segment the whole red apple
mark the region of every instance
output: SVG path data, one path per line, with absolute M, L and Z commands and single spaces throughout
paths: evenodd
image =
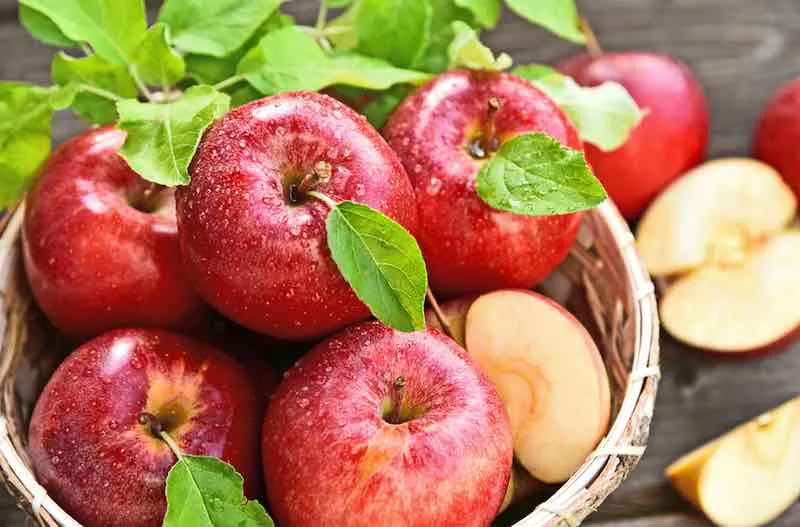
M 507 488 L 512 462 L 512 442 L 508 419 L 497 391 L 461 348 L 435 330 L 412 333 L 397 332 L 374 321 L 351 327 L 317 346 L 288 373 L 271 401 L 264 424 L 262 450 L 269 499 L 279 524 L 285 527 L 319 526 L 363 527 L 486 527 L 494 520 Z
M 49 159 L 28 198 L 23 230 L 24 263 L 33 294 L 50 321 L 62 332 L 75 339 L 84 339 L 114 328 L 135 326 L 174 329 L 185 329 L 201 319 L 207 308 L 191 287 L 182 266 L 178 245 L 173 192 L 168 189 L 156 189 L 154 193 L 148 183 L 133 172 L 118 153 L 125 139 L 125 131 L 107 127 L 84 133 L 61 145 Z
M 288 93 L 256 101 L 230 112 L 207 132 L 190 167 L 191 183 L 176 193 L 181 248 L 188 275 L 204 298 L 227 316 L 248 328 L 280 338 L 307 339 L 323 335 L 369 316 L 369 309 L 359 301 L 339 272 L 328 250 L 325 223 L 329 210 L 327 205 L 307 195 L 307 183 L 313 180 L 313 189 L 337 201 L 350 200 L 364 203 L 388 215 L 413 232 L 417 224 L 411 185 L 397 157 L 365 118 L 331 97 L 315 93 Z
M 702 161 L 708 144 L 709 126 L 708 110 L 702 88 L 688 67 L 677 59 L 662 53 L 632 51 L 619 53 L 605 53 L 595 56 L 586 54 L 571 58 L 560 65 L 559 69 L 583 86 L 595 86 L 607 81 L 615 81 L 625 87 L 637 103 L 646 113 L 642 121 L 632 132 L 626 143 L 621 147 L 606 153 L 590 143 L 586 145 L 586 155 L 594 171 L 623 215 L 629 219 L 637 217 L 652 199 L 677 177 Z
M 765 107 L 756 129 L 754 141 L 754 153 L 755 157 L 774 167 L 783 177 L 798 197 L 800 194 L 800 129 L 800 77 L 787 83 L 780 87 Z
M 252 497 L 258 493 L 258 396 L 246 371 L 235 360 L 205 344 L 164 331 L 128 329 L 109 332 L 85 344 L 70 355 L 51 377 L 35 407 L 29 431 L 30 455 L 38 480 L 61 506 L 86 527 L 131 527 L 160 526 L 166 510 L 165 477 L 176 460 L 170 448 L 139 421 L 141 412 L 151 413 L 185 453 L 216 456 L 230 463 L 244 476 L 246 493 Z
M 548 275 L 565 257 L 577 233 L 580 215 L 537 217 L 523 216 L 495 210 L 481 200 L 475 191 L 477 173 L 486 159 L 506 141 L 521 133 L 544 132 L 571 148 L 580 149 L 581 144 L 576 131 L 559 108 L 530 82 L 508 74 L 480 72 L 454 71 L 439 76 L 406 99 L 392 115 L 384 130 L 384 135 L 405 166 L 416 192 L 419 226 L 417 238 L 427 264 L 430 283 L 434 291 L 450 295 L 461 293 L 481 292 L 504 287 L 531 287 Z

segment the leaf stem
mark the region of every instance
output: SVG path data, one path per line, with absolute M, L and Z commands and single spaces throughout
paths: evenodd
M 80 84 L 78 88 L 82 91 L 88 92 L 110 100 L 115 101 L 120 101 L 124 99 L 116 94 L 98 87 L 93 86 L 85 84 Z
M 453 332 L 446 319 L 431 289 L 427 288 L 426 295 L 428 300 L 431 306 L 438 321 L 444 332 L 448 337 L 453 338 Z
M 332 210 L 337 207 L 337 202 L 332 199 L 326 195 L 316 191 L 311 190 L 306 192 L 307 195 L 325 203 Z
M 136 67 L 133 63 L 129 67 L 129 71 L 137 87 L 141 93 L 149 102 L 153 102 L 154 98 L 153 94 L 147 87 L 139 75 Z
M 603 54 L 603 50 L 588 20 L 585 16 L 581 16 L 579 22 L 581 32 L 583 33 L 586 39 L 586 45 L 589 55 L 596 58 Z
M 324 29 L 327 21 L 327 15 L 328 11 L 327 0 L 320 0 L 320 5 L 317 16 L 315 27 L 316 30 L 320 32 Z
M 159 433 L 159 437 L 167 444 L 170 449 L 179 460 L 183 457 L 184 453 L 183 452 L 168 433 L 162 429 Z
M 182 451 L 167 432 L 163 428 L 161 421 L 153 414 L 146 411 L 141 411 L 138 416 L 138 423 L 145 426 L 151 435 L 164 441 L 177 458 L 181 459 L 184 455 Z
M 88 57 L 88 56 L 92 56 L 94 53 L 90 46 L 87 44 L 82 42 L 78 44 L 82 52 Z
M 224 89 L 234 85 L 245 80 L 247 78 L 243 75 L 237 74 L 214 85 L 213 88 L 216 90 L 220 91 Z

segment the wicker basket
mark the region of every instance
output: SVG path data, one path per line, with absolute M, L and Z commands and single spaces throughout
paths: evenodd
M 601 444 L 570 479 L 538 506 L 532 503 L 514 525 L 520 527 L 578 525 L 601 504 L 635 466 L 645 450 L 659 375 L 658 320 L 653 286 L 635 251 L 633 236 L 613 205 L 609 201 L 584 216 L 583 227 L 569 258 L 544 286 L 546 292 L 564 304 L 578 297 L 583 308 L 573 310 L 594 333 L 611 381 L 613 422 Z M 52 371 L 68 351 L 68 346 L 50 327 L 33 303 L 22 270 L 19 241 L 23 212 L 22 206 L 0 223 L 0 395 L 0 474 L 20 506 L 42 526 L 80 526 L 62 510 L 35 480 L 26 451 L 27 423 L 37 396 Z

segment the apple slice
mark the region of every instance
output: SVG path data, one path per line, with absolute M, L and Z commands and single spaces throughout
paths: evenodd
M 639 227 L 637 239 L 638 248 L 653 276 L 666 277 L 660 308 L 662 323 L 673 336 L 693 346 L 714 352 L 741 353 L 765 350 L 794 332 L 800 324 L 800 305 L 795 300 L 800 294 L 800 232 L 788 228 L 797 206 L 794 194 L 773 169 L 758 161 L 734 158 L 709 162 L 687 173 L 656 200 L 646 213 Z
M 750 244 L 782 231 L 793 218 L 796 211 L 796 200 L 791 190 L 776 171 L 764 163 L 745 158 L 731 158 L 708 162 L 690 171 L 674 183 L 654 201 L 644 215 L 638 229 L 637 242 L 639 251 L 652 276 L 665 276 L 692 270 L 712 262 L 721 263 L 735 262 Z
M 678 491 L 720 527 L 757 527 L 775 520 L 800 497 L 800 396 L 773 410 L 746 423 L 678 460 L 667 468 L 666 475 Z
M 468 352 L 493 382 L 504 401 L 510 420 L 516 457 L 534 478 L 546 483 L 558 483 L 568 479 L 592 451 L 606 432 L 610 416 L 610 397 L 609 382 L 601 356 L 587 331 L 571 314 L 550 299 L 529 291 L 519 290 L 502 290 L 486 294 L 475 300 L 467 313 L 465 333 Z

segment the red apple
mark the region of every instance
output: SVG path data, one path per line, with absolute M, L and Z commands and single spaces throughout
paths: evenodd
M 595 86 L 607 81 L 615 81 L 625 87 L 646 114 L 639 126 L 633 130 L 627 142 L 622 147 L 606 153 L 590 143 L 586 147 L 587 158 L 612 199 L 626 218 L 632 219 L 639 215 L 649 202 L 677 177 L 702 161 L 707 147 L 709 131 L 708 111 L 702 88 L 688 67 L 677 59 L 662 53 L 633 51 L 618 53 L 604 53 L 598 56 L 582 55 L 570 59 L 560 65 L 559 69 L 583 86 Z
M 452 71 L 433 80 L 406 99 L 392 115 L 384 130 L 384 135 L 405 166 L 416 192 L 419 226 L 417 237 L 428 267 L 430 284 L 435 291 L 448 295 L 486 291 L 504 287 L 531 287 L 552 271 L 565 257 L 575 237 L 579 224 L 579 215 L 536 217 L 522 216 L 495 210 L 481 200 L 475 191 L 477 173 L 487 157 L 504 142 L 524 132 L 544 132 L 572 148 L 581 149 L 581 144 L 576 131 L 559 108 L 528 81 L 507 74 L 480 72 Z M 494 103 L 499 103 L 499 109 L 489 108 Z
M 289 527 L 316 525 L 406 527 L 485 527 L 491 523 L 506 494 L 512 463 L 512 442 L 508 419 L 498 393 L 461 348 L 435 330 L 404 334 L 373 321 L 350 328 L 317 346 L 288 373 L 271 401 L 264 424 L 262 448 L 269 499 L 280 526 Z
M 114 328 L 132 326 L 184 329 L 201 319 L 206 307 L 192 289 L 185 275 L 179 254 L 173 192 L 168 189 L 160 189 L 148 196 L 149 184 L 132 171 L 118 153 L 125 138 L 125 132 L 108 127 L 90 131 L 74 138 L 59 147 L 47 162 L 37 183 L 29 194 L 23 231 L 24 261 L 33 294 L 50 321 L 62 332 L 75 339 L 84 339 Z
M 257 495 L 258 469 L 258 429 L 257 396 L 247 372 L 235 360 L 205 344 L 164 331 L 127 329 L 107 333 L 85 344 L 70 355 L 51 377 L 34 410 L 29 433 L 31 461 L 38 480 L 61 506 L 86 527 L 131 527 L 160 526 L 166 510 L 165 477 L 176 460 L 170 448 L 139 421 L 141 412 L 151 413 L 184 452 L 219 457 L 230 463 L 244 476 L 246 494 Z
M 800 196 L 800 150 L 797 146 L 800 142 L 800 77 L 785 84 L 776 92 L 763 111 L 755 133 L 754 146 L 755 157 L 769 164 L 778 170 L 797 196 Z
M 364 203 L 390 216 L 412 232 L 417 225 L 412 189 L 400 162 L 390 148 L 364 118 L 333 98 L 315 93 L 289 93 L 255 101 L 229 113 L 205 134 L 190 168 L 191 184 L 177 192 L 180 242 L 187 273 L 205 299 L 230 318 L 251 329 L 280 338 L 311 339 L 368 317 L 370 311 L 361 303 L 340 274 L 327 247 L 325 223 L 329 206 L 303 193 L 304 178 L 316 178 L 315 190 L 337 201 L 350 200 Z

